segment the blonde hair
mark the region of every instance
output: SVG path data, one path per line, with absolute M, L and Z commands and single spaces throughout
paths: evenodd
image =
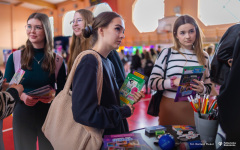
M 214 49 L 214 45 L 211 45 L 209 46 L 208 47 L 206 50 L 206 51 L 210 57 L 211 56 L 214 54 L 215 50 Z
M 174 24 L 173 29 L 174 44 L 173 49 L 177 50 L 177 51 L 183 55 L 179 50 L 181 47 L 181 43 L 180 45 L 179 41 L 176 36 L 177 36 L 177 31 L 180 25 L 187 24 L 187 23 L 191 24 L 195 27 L 196 33 L 196 38 L 194 43 L 193 44 L 193 50 L 196 54 L 198 61 L 201 65 L 204 65 L 206 60 L 205 61 L 205 56 L 203 51 L 202 38 L 203 34 L 197 23 L 194 19 L 194 18 L 188 15 L 184 15 L 179 17 L 178 17 Z
M 76 58 L 82 51 L 87 50 L 91 48 L 91 38 L 89 39 L 84 38 L 82 34 L 80 35 L 82 36 L 78 37 L 73 33 L 73 34 L 70 47 L 70 54 L 68 62 L 68 74 L 70 73 L 72 66 Z M 93 15 L 91 11 L 85 9 L 81 9 L 79 10 L 78 10 L 74 13 L 79 13 L 84 18 L 82 18 L 85 22 L 84 27 L 85 27 L 93 22 Z
M 44 71 L 49 71 L 51 75 L 55 70 L 55 65 L 54 54 L 52 50 L 53 46 L 52 45 L 53 41 L 52 40 L 52 34 L 51 27 L 49 19 L 47 15 L 42 13 L 34 13 L 30 15 L 27 21 L 27 22 L 31 19 L 37 19 L 42 23 L 45 35 L 44 53 L 42 65 L 41 66 Z M 32 63 L 34 55 L 33 46 L 29 39 L 26 42 L 26 47 L 27 48 L 23 49 L 21 57 L 21 67 L 24 69 L 32 70 L 30 69 L 32 69 L 30 65 Z

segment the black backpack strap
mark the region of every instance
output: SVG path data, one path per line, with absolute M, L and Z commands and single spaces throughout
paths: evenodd
M 164 79 L 166 79 L 166 74 L 168 65 L 168 61 L 171 54 L 171 48 L 168 48 L 168 52 L 166 60 L 166 66 L 164 72 Z

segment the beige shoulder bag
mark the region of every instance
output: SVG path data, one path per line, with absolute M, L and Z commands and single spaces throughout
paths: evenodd
M 43 132 L 47 138 L 51 143 L 55 150 L 97 150 L 101 148 L 102 142 L 102 135 L 104 130 L 82 125 L 82 124 L 75 122 L 73 118 L 72 107 L 72 92 L 70 89 L 76 69 L 81 60 L 84 55 L 90 54 L 94 55 L 98 59 L 97 82 L 98 105 L 100 105 L 102 90 L 103 79 L 102 62 L 101 58 L 97 52 L 91 50 L 87 50 L 80 53 L 75 60 L 72 68 L 63 90 L 56 96 L 51 105 L 45 121 L 42 128 Z

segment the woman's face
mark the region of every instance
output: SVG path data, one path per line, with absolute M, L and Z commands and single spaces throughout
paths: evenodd
M 196 30 L 194 25 L 187 23 L 188 24 L 184 24 L 180 26 L 179 27 L 177 31 L 177 33 L 176 37 L 179 41 L 180 44 L 182 48 L 187 49 L 192 49 L 193 47 L 193 43 L 195 42 L 196 36 Z
M 103 33 L 104 41 L 106 44 L 107 45 L 109 45 L 111 50 L 116 49 L 120 46 L 122 39 L 125 38 L 124 32 L 125 30 L 125 25 L 123 20 L 119 17 L 116 18 L 115 17 L 107 27 L 103 29 Z
M 72 22 L 72 27 L 73 31 L 76 36 L 80 37 L 82 33 L 82 29 L 86 28 L 85 27 L 85 21 L 81 14 L 77 12 L 74 14 L 74 18 Z
M 43 45 L 44 47 L 45 38 L 45 34 L 43 26 L 40 20 L 33 18 L 31 19 L 29 19 L 26 26 L 26 32 L 29 40 L 33 45 L 33 46 L 37 44 L 38 45 Z

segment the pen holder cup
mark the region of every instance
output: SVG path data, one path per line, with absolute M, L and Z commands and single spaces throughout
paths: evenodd
M 218 121 L 216 120 L 209 120 L 201 118 L 198 118 L 198 128 L 200 136 L 200 139 L 210 143 L 214 143 L 215 141 L 216 136 L 218 127 Z
M 199 133 L 198 125 L 199 115 L 197 112 L 194 112 L 194 117 L 195 125 L 197 133 Z M 201 118 L 202 118 L 206 119 L 208 116 L 208 114 L 201 114 Z

